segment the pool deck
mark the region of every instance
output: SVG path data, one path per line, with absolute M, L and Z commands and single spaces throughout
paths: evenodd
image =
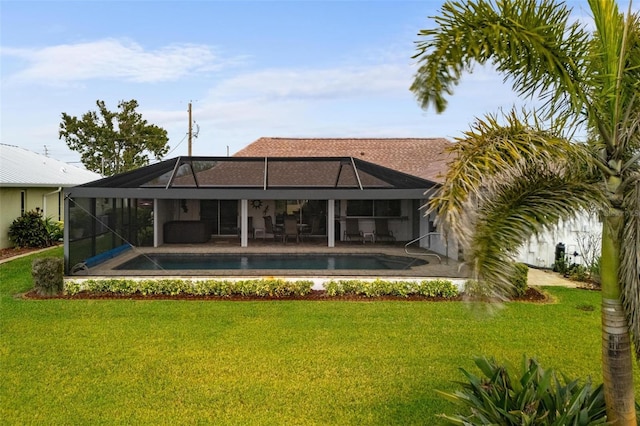
M 207 243 L 199 244 L 169 244 L 158 247 L 138 247 L 70 278 L 109 277 L 141 277 L 220 278 L 277 277 L 288 278 L 327 277 L 331 278 L 346 277 L 401 279 L 416 279 L 451 278 L 463 280 L 468 277 L 468 269 L 460 263 L 442 256 L 440 260 L 429 251 L 418 248 L 409 248 L 409 254 L 405 253 L 404 243 L 336 242 L 336 247 L 330 248 L 326 246 L 326 240 L 312 240 L 298 243 L 294 242 L 286 243 L 257 239 L 249 240 L 249 247 L 241 247 L 238 239 L 213 239 Z M 169 253 L 202 253 L 283 254 L 306 254 L 317 253 L 340 254 L 383 254 L 397 256 L 411 257 L 429 261 L 426 265 L 415 266 L 405 270 L 277 270 L 273 269 L 267 270 L 155 270 L 151 271 L 135 270 L 118 270 L 113 268 L 141 254 L 152 253 Z

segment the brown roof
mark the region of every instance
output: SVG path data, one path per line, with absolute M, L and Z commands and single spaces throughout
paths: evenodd
M 448 154 L 444 150 L 453 144 L 445 138 L 280 138 L 262 137 L 236 153 L 233 157 L 353 157 L 435 182 L 441 182 L 446 171 Z

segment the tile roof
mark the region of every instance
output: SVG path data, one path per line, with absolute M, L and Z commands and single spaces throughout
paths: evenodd
M 334 156 L 338 157 L 347 156 L 357 158 L 405 173 L 435 182 L 441 183 L 446 172 L 449 154 L 445 150 L 453 143 L 443 138 L 282 138 L 262 137 L 236 153 L 233 157 L 319 157 Z
M 96 180 L 102 178 L 99 174 L 44 156 L 20 147 L 0 143 L 0 186 L 7 187 L 68 187 Z

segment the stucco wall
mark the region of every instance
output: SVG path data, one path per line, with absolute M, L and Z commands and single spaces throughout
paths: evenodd
M 584 264 L 583 251 L 585 245 L 579 243 L 580 238 L 583 240 L 591 235 L 598 240 L 601 238 L 602 225 L 596 217 L 584 214 L 573 220 L 559 223 L 557 227 L 552 231 L 546 232 L 537 238 L 535 236 L 522 246 L 517 255 L 517 260 L 535 266 L 545 268 L 552 268 L 555 261 L 555 254 L 556 246 L 559 242 L 564 244 L 569 263 Z M 599 245 L 596 252 L 599 253 Z M 573 256 L 574 252 L 579 255 Z
M 0 248 L 6 248 L 12 246 L 8 236 L 8 230 L 13 221 L 21 215 L 21 194 L 24 190 L 25 196 L 25 211 L 35 210 L 37 208 L 45 211 L 45 217 L 49 217 L 55 220 L 64 220 L 64 210 L 59 201 L 61 197 L 59 192 L 56 192 L 57 188 L 0 188 Z

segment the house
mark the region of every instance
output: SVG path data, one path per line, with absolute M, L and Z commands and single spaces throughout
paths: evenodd
M 410 241 L 446 255 L 448 247 L 434 228 L 432 218 L 425 217 L 421 208 L 438 185 L 447 163 L 446 149 L 451 143 L 444 139 L 335 139 L 307 139 L 261 138 L 231 157 L 178 157 L 132 171 L 74 187 L 65 190 L 65 207 L 69 226 L 65 227 L 65 265 L 67 273 L 76 265 L 90 258 L 104 257 L 124 246 L 157 246 L 176 243 L 199 244 L 221 237 L 237 236 L 241 247 L 250 247 L 253 239 L 271 237 L 285 217 L 294 217 L 303 234 L 321 241 L 330 249 L 339 241 L 348 240 L 347 225 L 355 223 L 363 242 L 375 239 L 376 219 L 384 221 L 397 241 Z
M 100 175 L 36 153 L 20 147 L 0 143 L 0 248 L 12 247 L 8 235 L 8 230 L 13 221 L 27 211 L 40 209 L 45 217 L 58 221 L 64 220 L 63 197 L 63 189 L 98 179 Z
M 263 137 L 238 152 L 235 156 L 257 156 L 261 154 L 283 157 L 298 156 L 315 157 L 330 153 L 334 155 L 352 156 L 437 183 L 441 183 L 446 172 L 448 159 L 447 149 L 452 143 L 442 138 L 369 139 L 277 138 Z M 588 258 L 598 257 L 600 249 L 601 222 L 595 216 L 584 213 L 579 214 L 572 220 L 559 223 L 553 230 L 545 232 L 538 238 L 532 238 L 522 246 L 516 256 L 516 260 L 536 267 L 551 268 L 556 260 L 556 249 L 563 249 L 568 263 L 588 264 Z M 458 255 L 455 243 L 449 240 L 447 249 L 439 238 L 428 236 L 419 244 L 457 260 Z M 421 236 L 433 228 L 423 228 L 417 233 Z
M 260 138 L 231 157 L 178 157 L 125 173 L 65 189 L 65 214 L 69 219 L 65 232 L 65 256 L 67 272 L 88 259 L 106 259 L 128 247 L 157 247 L 169 244 L 200 244 L 231 237 L 244 248 L 256 243 L 256 239 L 274 238 L 284 224 L 286 217 L 295 217 L 299 233 L 324 244 L 330 250 L 339 242 L 354 240 L 362 244 L 376 239 L 376 223 L 382 222 L 395 240 L 458 260 L 459 254 L 455 241 L 446 241 L 436 228 L 433 217 L 427 217 L 423 208 L 432 192 L 440 185 L 447 167 L 449 140 L 438 138 Z M 570 260 L 581 264 L 586 253 L 576 240 L 597 233 L 598 227 L 593 218 L 579 218 L 560 225 L 553 231 L 539 238 L 533 238 L 515 254 L 517 259 L 533 266 L 551 267 L 555 259 L 557 246 L 561 243 Z
M 596 215 L 580 211 L 572 220 L 561 221 L 551 230 L 543 232 L 539 237 L 533 237 L 521 247 L 516 256 L 516 260 L 540 268 L 553 268 L 555 262 L 563 258 L 567 265 L 576 264 L 587 266 L 594 264 L 600 255 L 601 249 L 602 223 Z

